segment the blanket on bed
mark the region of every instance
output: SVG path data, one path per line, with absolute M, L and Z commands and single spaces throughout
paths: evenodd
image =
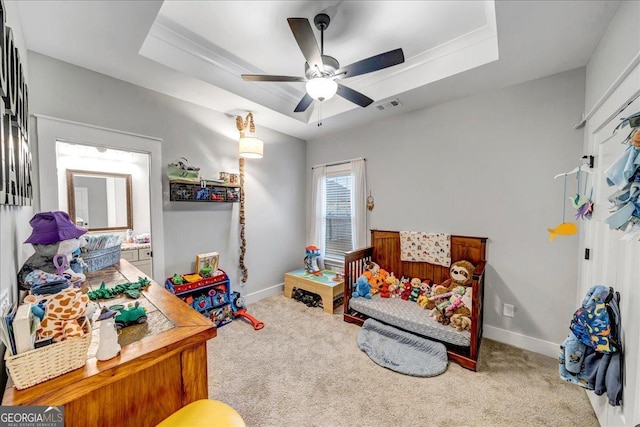
M 421 377 L 429 377 L 439 375 L 446 370 L 448 361 L 446 348 L 443 344 L 426 339 L 395 328 L 372 319 L 366 319 L 357 337 L 358 346 L 363 351 L 376 363 L 384 367 L 403 374 Z

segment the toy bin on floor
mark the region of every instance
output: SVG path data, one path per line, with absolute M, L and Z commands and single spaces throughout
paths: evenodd
M 165 280 L 165 288 L 177 296 L 194 309 L 210 319 L 219 327 L 229 323 L 233 318 L 232 311 L 230 305 L 230 282 L 226 273 L 222 270 L 218 270 L 206 277 L 196 273 L 181 275 L 176 275 Z

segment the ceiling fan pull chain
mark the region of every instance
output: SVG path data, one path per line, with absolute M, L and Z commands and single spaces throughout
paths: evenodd
M 317 126 L 320 127 L 322 126 L 322 116 L 321 111 L 322 107 L 322 103 L 320 103 L 317 105 L 318 113 L 318 122 Z

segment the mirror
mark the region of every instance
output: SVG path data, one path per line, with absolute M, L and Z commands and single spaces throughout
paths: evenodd
M 70 219 L 79 226 L 85 227 L 90 231 L 119 230 L 133 229 L 131 190 L 131 175 L 90 171 L 74 170 L 67 169 L 67 186 L 68 208 Z

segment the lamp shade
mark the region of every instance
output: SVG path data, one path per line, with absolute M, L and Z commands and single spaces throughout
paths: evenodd
M 306 83 L 306 90 L 309 95 L 313 98 L 320 101 L 324 101 L 330 99 L 336 94 L 338 86 L 334 80 L 327 78 L 322 77 L 318 77 L 310 80 Z
M 241 137 L 239 140 L 239 156 L 245 158 L 263 158 L 263 141 L 257 138 L 253 137 Z

